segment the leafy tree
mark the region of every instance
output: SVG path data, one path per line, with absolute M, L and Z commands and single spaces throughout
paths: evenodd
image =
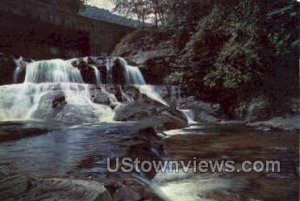
M 142 24 L 144 26 L 146 21 L 149 17 L 150 11 L 150 5 L 148 0 L 112 0 L 112 1 L 115 5 L 114 11 L 129 17 L 137 17 L 137 18 Z
M 199 4 L 197 9 L 202 10 L 201 5 L 206 8 L 203 13 L 191 14 L 191 10 L 195 8 L 188 8 L 195 3 L 189 1 L 181 0 L 176 2 L 175 5 L 181 4 L 189 7 L 179 7 L 174 19 L 171 14 L 170 23 L 179 31 L 174 34 L 177 43 L 177 47 L 180 52 L 177 60 L 174 66 L 175 73 L 169 76 L 166 80 L 175 83 L 179 83 L 187 93 L 192 94 L 202 98 L 223 103 L 225 107 L 229 107 L 239 99 L 259 93 L 267 93 L 276 100 L 278 96 L 288 95 L 291 93 L 287 89 L 287 85 L 283 84 L 285 88 L 281 90 L 277 90 L 286 80 L 282 77 L 290 75 L 288 80 L 296 80 L 290 85 L 298 87 L 297 78 L 298 72 L 296 68 L 297 58 L 297 2 L 292 0 L 278 0 L 276 3 L 265 0 L 253 0 L 233 1 L 218 0 L 205 4 Z M 286 94 L 273 94 L 281 91 Z M 197 22 L 197 26 L 192 25 Z M 185 34 L 185 38 L 181 36 Z M 287 73 L 290 71 L 295 73 Z
M 166 18 L 166 14 L 168 7 L 168 0 L 111 0 L 115 5 L 114 11 L 126 16 L 131 17 L 135 17 L 144 25 L 147 20 L 151 20 L 152 18 L 157 28 L 160 24 L 164 25 L 165 23 Z
M 168 0 L 149 0 L 150 6 L 150 11 L 151 9 L 150 15 L 153 15 L 154 22 L 156 27 L 157 27 L 160 25 L 158 24 L 165 25 L 166 18 L 166 14 L 169 7 Z

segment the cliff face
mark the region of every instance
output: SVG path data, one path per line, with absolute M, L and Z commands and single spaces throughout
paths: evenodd
M 103 53 L 109 54 L 120 40 L 124 36 L 135 29 L 128 27 L 102 21 L 93 20 L 79 15 L 53 8 L 52 6 L 31 0 L 4 0 L 0 2 L 0 21 L 2 25 L 0 32 L 1 41 L 0 42 L 0 51 L 9 54 L 19 55 L 36 59 L 60 57 L 66 58 L 93 54 L 94 55 L 99 55 Z

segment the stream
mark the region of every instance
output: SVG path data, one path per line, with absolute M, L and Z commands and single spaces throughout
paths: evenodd
M 298 201 L 299 147 L 299 134 L 295 132 L 276 131 L 264 132 L 255 130 L 242 124 L 224 123 L 212 124 L 195 122 L 193 111 L 182 108 L 182 110 L 168 104 L 153 87 L 146 84 L 142 74 L 138 68 L 130 65 L 122 58 L 86 58 L 81 59 L 36 61 L 17 65 L 14 78 L 23 82 L 0 86 L 0 200 L 60 200 L 137 201 L 155 200 L 176 201 Z M 246 162 L 262 165 L 268 161 L 280 162 L 277 171 L 268 171 L 268 165 L 262 168 L 255 166 L 259 171 L 241 169 Z M 136 163 L 130 171 L 123 171 L 117 160 L 130 159 L 134 161 L 139 159 L 142 169 Z M 208 164 L 230 162 L 230 172 L 225 166 L 215 170 Z M 165 165 L 155 169 L 153 165 L 159 163 Z M 94 85 L 87 83 L 92 77 L 95 81 Z M 119 167 L 114 171 L 109 171 L 115 167 Z
M 106 123 L 83 125 L 67 127 L 63 125 L 45 125 L 39 122 L 8 122 L 0 124 L 0 168 L 3 175 L 18 175 L 34 177 L 59 177 L 106 182 L 125 180 L 136 180 L 146 186 L 150 193 L 143 195 L 150 196 L 155 195 L 152 200 L 188 201 L 227 200 L 296 200 L 298 193 L 298 178 L 297 174 L 298 162 L 297 158 L 299 142 L 297 133 L 275 132 L 268 133 L 256 131 L 241 125 L 220 125 L 194 124 L 181 130 L 166 131 L 164 137 L 158 137 L 155 132 L 142 127 L 139 122 L 123 123 Z M 247 160 L 253 161 L 258 160 L 279 160 L 281 164 L 281 173 L 254 173 L 198 172 L 190 171 L 186 172 L 179 168 L 178 172 L 166 171 L 152 172 L 144 174 L 125 173 L 120 171 L 116 173 L 108 173 L 107 168 L 106 158 L 123 157 L 126 156 L 142 160 L 184 161 L 196 159 L 217 161 L 224 160 L 233 160 L 237 163 Z M 31 136 L 18 136 L 20 130 L 31 133 Z M 0 189 L 5 191 L 3 185 L 0 181 Z

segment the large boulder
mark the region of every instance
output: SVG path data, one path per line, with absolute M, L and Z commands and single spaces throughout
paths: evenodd
M 185 116 L 182 112 L 178 110 L 174 107 L 169 106 L 161 97 L 154 87 L 150 86 L 122 86 L 124 87 L 116 86 L 112 87 L 109 85 L 104 87 L 112 94 L 121 93 L 121 97 L 118 98 L 119 102 L 114 110 L 115 113 L 114 118 L 115 121 L 145 121 L 152 122 L 157 128 L 166 129 L 173 129 L 182 128 L 187 126 L 187 120 Z
M 265 120 L 271 117 L 272 111 L 271 105 L 269 100 L 268 98 L 263 96 L 259 96 L 259 97 L 254 98 L 249 101 L 245 101 L 241 102 L 235 107 L 234 112 L 236 118 L 248 121 Z
M 134 102 L 132 103 L 124 104 L 119 106 L 115 109 L 115 113 L 114 120 L 119 121 L 148 121 L 152 123 L 159 128 L 163 130 L 179 129 L 187 126 L 187 121 L 183 113 L 177 110 L 168 107 L 163 105 L 155 104 L 150 104 L 139 102 Z
M 47 93 L 41 97 L 39 101 L 38 106 L 33 115 L 33 118 L 38 119 L 43 119 L 64 122 L 70 124 L 92 123 L 96 123 L 107 118 L 107 116 L 112 116 L 112 109 L 107 105 L 95 105 L 89 104 L 89 101 L 84 99 L 81 101 L 87 101 L 87 104 L 81 105 L 74 103 L 68 103 L 67 98 L 63 91 L 53 91 Z M 69 99 L 75 99 L 79 97 L 69 97 Z
M 208 122 L 212 123 L 220 121 L 219 116 L 219 114 L 220 106 L 217 104 L 208 103 L 200 100 L 197 100 L 193 97 L 189 97 L 185 98 L 181 98 L 179 101 L 179 104 L 180 108 L 188 109 L 192 111 L 196 121 L 203 122 Z
M 91 101 L 94 103 L 98 104 L 107 105 L 113 108 L 117 105 L 118 101 L 114 93 L 110 93 L 107 91 L 106 91 L 105 87 L 101 87 L 101 88 L 94 85 L 90 85 L 89 88 L 89 92 L 91 97 Z
M 276 130 L 291 131 L 295 131 L 299 132 L 300 130 L 300 115 L 295 115 L 297 116 L 283 117 L 275 117 L 270 119 L 266 121 L 259 121 L 251 123 L 246 124 L 259 130 L 267 131 Z
M 123 60 L 122 60 L 119 58 L 117 58 L 112 67 L 112 83 L 120 85 L 124 85 L 127 84 L 126 71 L 126 65 Z

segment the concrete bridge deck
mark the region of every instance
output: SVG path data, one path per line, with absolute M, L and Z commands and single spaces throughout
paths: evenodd
M 0 51 L 11 54 L 21 55 L 36 58 L 70 57 L 88 55 L 98 55 L 103 53 L 110 54 L 117 43 L 127 34 L 135 30 L 134 28 L 103 21 L 95 20 L 72 13 L 64 10 L 56 9 L 49 5 L 31 0 L 0 0 Z

